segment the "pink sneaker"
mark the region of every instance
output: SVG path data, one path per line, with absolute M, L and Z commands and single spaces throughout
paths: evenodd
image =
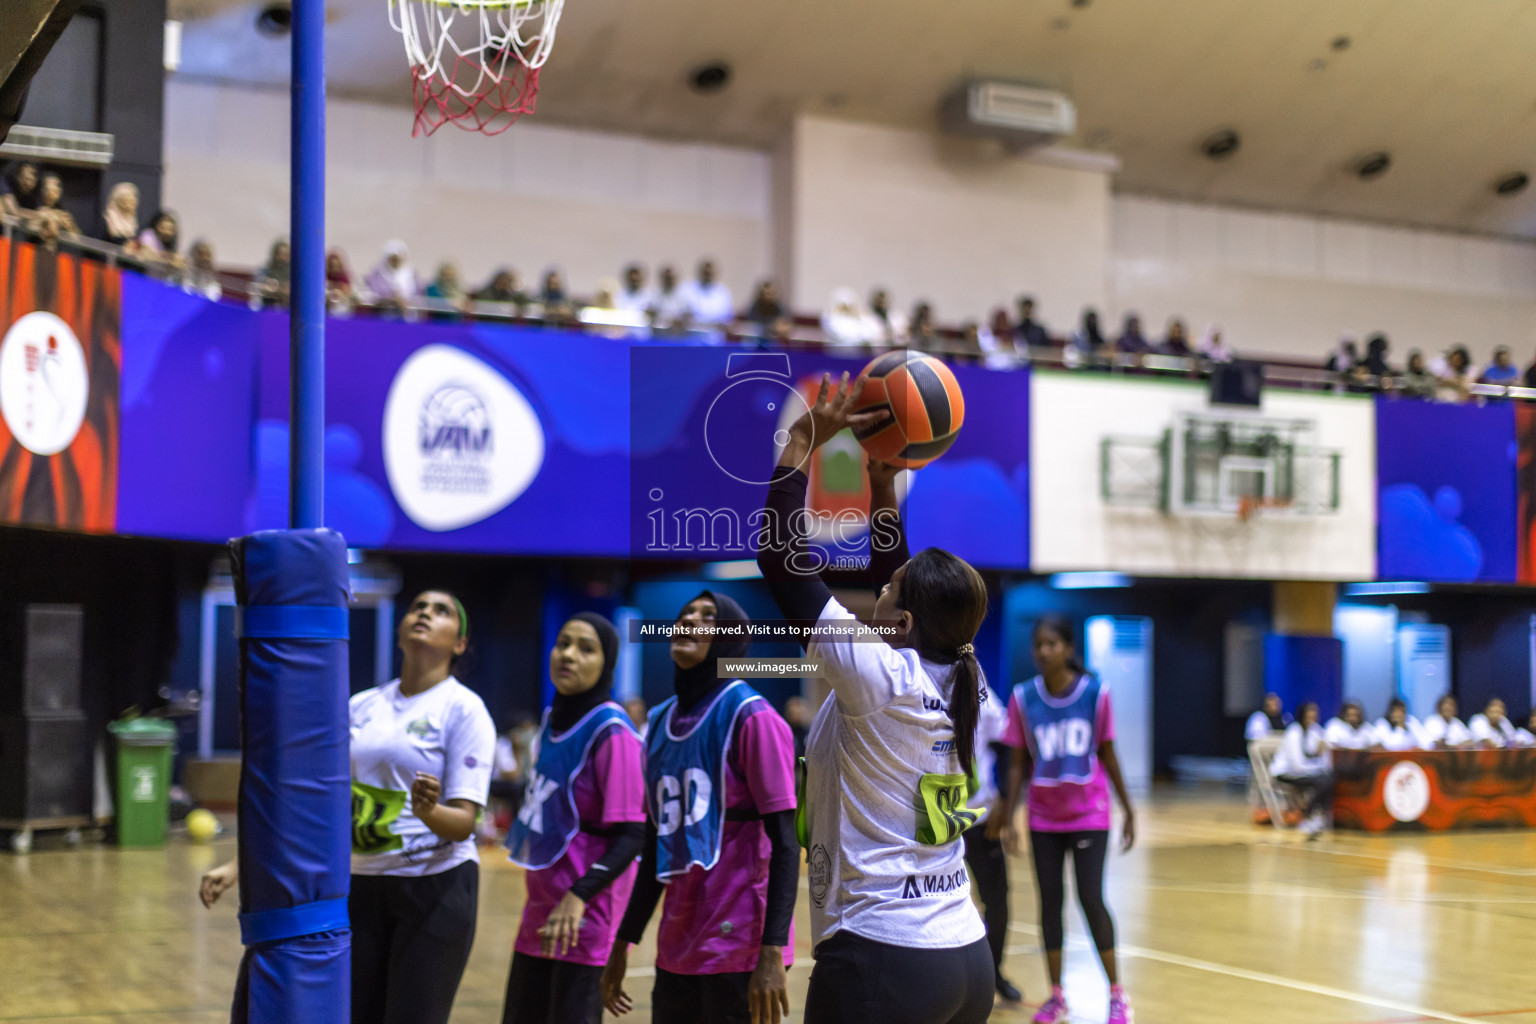
M 1051 995 L 1039 1008 L 1032 1019 L 1033 1024 L 1067 1024 L 1069 1017 L 1068 1009 L 1062 990 L 1058 988 L 1053 988 Z
M 1133 1011 L 1123 992 L 1117 986 L 1111 989 L 1111 996 L 1106 1024 L 1132 1024 L 1133 1018 Z

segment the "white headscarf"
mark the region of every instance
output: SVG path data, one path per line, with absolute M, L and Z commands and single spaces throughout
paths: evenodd
M 822 315 L 821 324 L 825 342 L 831 346 L 854 346 L 866 344 L 874 340 L 880 327 L 872 313 L 865 308 L 857 293 L 851 288 L 842 287 L 834 290 Z

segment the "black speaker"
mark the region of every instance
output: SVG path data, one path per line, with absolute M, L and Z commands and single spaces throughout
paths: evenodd
M 30 716 L 79 712 L 81 708 L 81 667 L 83 608 L 78 605 L 33 604 L 25 606 L 24 617 L 25 638 L 22 671 L 22 714 Z
M 92 808 L 94 748 L 86 718 L 82 715 L 60 715 L 44 717 L 0 717 L 0 820 L 29 821 L 90 816 Z
M 1264 382 L 1264 367 L 1262 363 L 1244 360 L 1237 360 L 1232 362 L 1214 364 L 1211 369 L 1210 400 L 1211 404 L 1250 406 L 1256 407 L 1261 405 Z

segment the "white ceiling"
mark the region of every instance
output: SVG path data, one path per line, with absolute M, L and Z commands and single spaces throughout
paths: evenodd
M 1490 184 L 1505 171 L 1536 168 L 1536 0 L 1093 0 L 1079 7 L 1067 0 L 788 0 L 568 0 L 539 94 L 539 120 L 676 138 L 768 147 L 800 110 L 935 129 L 938 100 L 966 76 L 990 76 L 1060 88 L 1078 105 L 1079 133 L 1065 144 L 1112 153 L 1124 162 L 1115 186 L 1121 191 L 1536 237 L 1536 185 L 1516 198 L 1496 197 Z M 254 0 L 172 0 L 173 11 L 185 17 L 182 73 L 272 84 L 286 81 L 287 45 L 256 34 Z M 408 104 L 410 89 L 402 45 L 387 23 L 387 0 L 329 0 L 329 75 L 335 92 Z M 732 65 L 734 77 L 721 94 L 698 96 L 686 86 L 689 69 L 716 58 Z M 1198 143 L 1218 128 L 1236 128 L 1244 141 L 1237 155 L 1217 164 L 1201 154 Z M 1380 149 L 1393 155 L 1392 169 L 1375 181 L 1360 181 L 1349 169 L 1359 156 Z

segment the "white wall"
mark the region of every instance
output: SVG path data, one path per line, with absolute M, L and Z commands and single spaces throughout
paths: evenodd
M 1112 202 L 1112 249 L 1109 261 L 1111 326 L 1117 333 L 1121 314 L 1139 311 L 1146 330 L 1160 337 L 1168 316 L 1183 316 L 1195 336 L 1208 321 L 1221 322 L 1228 342 L 1249 353 L 1322 359 L 1344 332 L 1386 331 L 1392 341 L 1394 362 L 1401 363 L 1409 347 L 1435 353 L 1455 343 L 1467 344 L 1481 364 L 1498 344 L 1511 344 L 1519 361 L 1529 362 L 1536 346 L 1536 244 L 1327 218 L 1262 212 L 1120 195 Z
M 780 262 L 790 277 L 792 302 L 800 310 L 820 310 L 835 287 L 850 286 L 864 293 L 877 284 L 890 288 L 895 305 L 908 310 L 918 298 L 932 301 L 939 323 L 956 324 L 968 318 L 983 319 L 999 304 L 1010 308 L 1019 293 L 1035 294 L 1044 315 L 1066 322 L 1083 306 L 1104 302 L 1110 214 L 1109 173 L 1056 166 L 1009 154 L 994 145 L 925 132 L 802 116 L 795 123 L 793 139 L 779 158 L 791 161 L 788 211 L 791 258 Z
M 548 265 L 563 268 L 569 288 L 584 294 L 635 258 L 651 266 L 674 261 L 687 277 L 701 255 L 717 257 L 725 280 L 745 303 L 757 279 L 771 272 L 769 156 L 760 152 L 720 146 L 661 143 L 640 138 L 544 126 L 531 117 L 500 136 L 486 138 L 446 127 L 429 138 L 412 138 L 410 109 L 333 99 L 328 105 L 327 230 L 330 244 L 346 249 L 357 276 L 375 263 L 386 240 L 407 240 L 419 270 L 429 274 L 441 258 L 456 258 L 470 283 L 477 286 L 497 265 L 512 264 L 532 287 Z M 170 78 L 166 87 L 165 202 L 181 216 L 184 239 L 209 235 L 226 265 L 257 265 L 288 224 L 288 99 L 287 94 Z
M 1158 381 L 1047 371 L 1030 374 L 1031 567 L 1034 571 L 1111 570 L 1143 575 L 1271 579 L 1364 580 L 1376 575 L 1375 408 L 1370 397 L 1269 389 L 1260 411 L 1264 417 L 1306 419 L 1317 425 L 1316 445 L 1341 453 L 1339 510 L 1311 518 L 1259 514 L 1245 524 L 1235 517 L 1166 515 L 1157 509 L 1106 505 L 1101 494 L 1101 444 L 1106 437 L 1154 440 L 1174 425 L 1177 411 L 1209 410 L 1208 389 L 1203 383 Z M 1148 483 L 1155 484 L 1161 475 L 1142 461 Z

